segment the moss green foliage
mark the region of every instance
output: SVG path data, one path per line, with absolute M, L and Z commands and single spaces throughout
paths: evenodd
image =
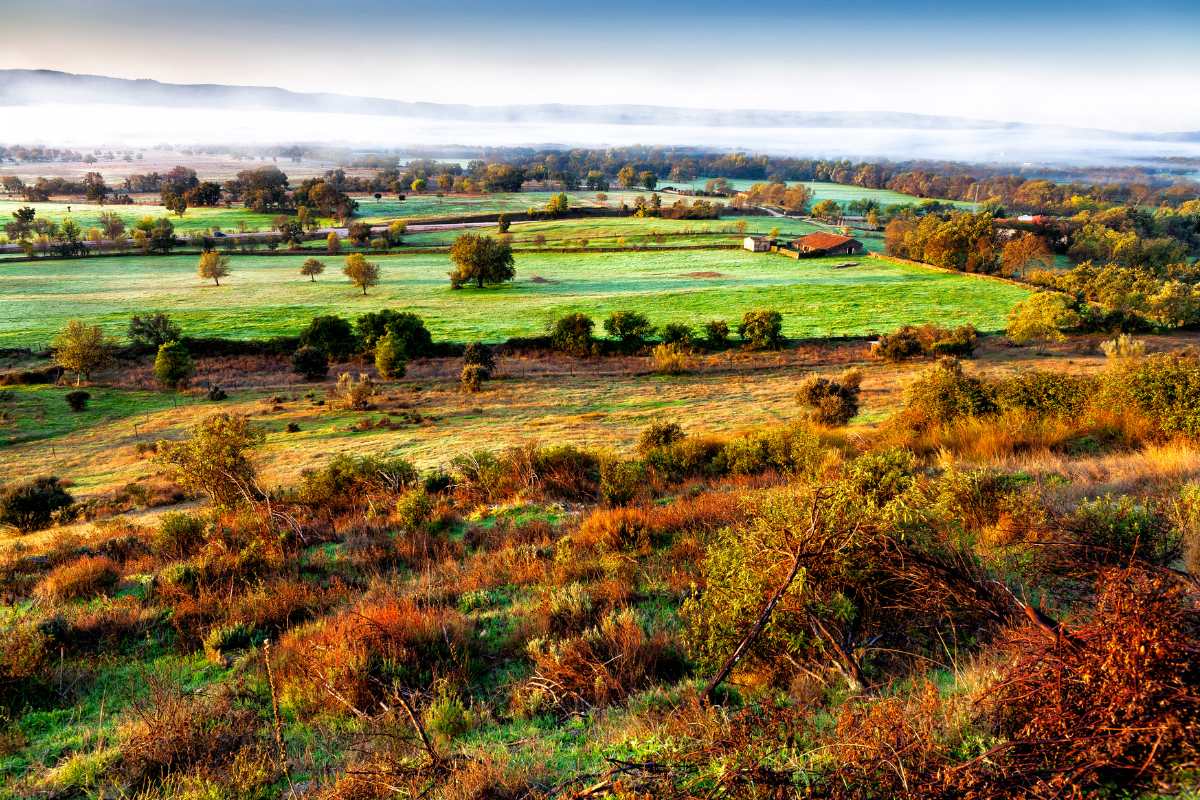
M 329 368 L 329 358 L 323 350 L 314 346 L 306 345 L 297 349 L 293 354 L 291 360 L 293 371 L 308 380 L 319 380 L 327 376 Z
M 1023 300 L 1013 307 L 1009 315 L 1006 333 L 1014 342 L 1022 344 L 1044 340 L 1062 340 L 1064 331 L 1078 327 L 1082 320 L 1072 300 L 1064 294 L 1053 292 L 1040 292 Z
M 654 327 L 645 315 L 634 311 L 615 311 L 603 322 L 603 327 L 606 333 L 628 347 L 637 347 L 644 343 L 645 339 L 653 335 Z
M 745 313 L 738 327 L 738 335 L 753 349 L 778 349 L 783 343 L 782 329 L 782 316 L 779 311 L 759 309 Z
M 360 343 L 350 323 L 341 317 L 333 315 L 316 316 L 301 333 L 300 340 L 302 346 L 313 347 L 325 353 L 332 360 L 344 360 L 359 350 Z
M 581 313 L 574 313 L 565 316 L 554 322 L 551 331 L 551 341 L 556 348 L 566 353 L 579 357 L 585 357 L 592 354 L 594 346 L 592 335 L 594 321 L 586 315 Z
M 402 377 L 405 373 L 407 364 L 406 351 L 403 345 L 394 332 L 390 331 L 375 342 L 375 356 L 374 361 L 376 369 L 384 379 L 394 379 Z
M 229 506 L 243 502 L 258 492 L 255 482 L 256 472 L 248 452 L 264 440 L 264 432 L 252 425 L 245 416 L 218 412 L 194 427 L 187 439 L 177 442 L 159 441 L 156 459 L 163 465 L 173 469 L 184 486 L 207 495 L 216 505 Z
M 179 341 L 170 341 L 159 346 L 153 369 L 156 379 L 162 386 L 173 389 L 185 387 L 195 373 L 195 365 L 186 346 Z
M 835 426 L 846 425 L 858 412 L 860 387 L 862 376 L 860 371 L 848 370 L 836 379 L 832 379 L 816 375 L 809 376 L 801 383 L 797 398 L 803 407 L 807 408 L 815 421 L 821 424 Z
M 22 532 L 34 531 L 49 526 L 55 513 L 70 506 L 74 501 L 57 477 L 40 477 L 29 481 L 8 484 L 0 488 L 0 525 L 11 526 Z

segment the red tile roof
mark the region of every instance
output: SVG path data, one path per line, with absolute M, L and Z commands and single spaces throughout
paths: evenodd
M 815 232 L 798 238 L 794 242 L 798 247 L 815 250 L 828 250 L 855 241 L 852 237 L 824 232 Z

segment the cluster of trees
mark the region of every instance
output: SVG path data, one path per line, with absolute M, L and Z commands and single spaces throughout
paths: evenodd
M 781 181 L 768 183 L 755 183 L 749 189 L 739 193 L 734 198 L 732 202 L 735 208 L 766 206 L 777 208 L 790 213 L 798 214 L 805 213 L 814 194 L 806 185 L 799 183 L 790 186 Z
M 999 269 L 999 251 L 996 240 L 995 218 L 989 213 L 953 212 L 944 216 L 931 214 L 920 217 L 909 214 L 898 216 L 889 222 L 885 230 L 885 246 L 889 254 L 946 268 L 970 272 L 993 273 Z

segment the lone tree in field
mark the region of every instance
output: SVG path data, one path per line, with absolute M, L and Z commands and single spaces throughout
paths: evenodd
M 500 242 L 489 236 L 468 233 L 459 237 L 451 247 L 450 256 L 456 268 L 449 273 L 452 288 L 457 289 L 468 283 L 474 282 L 479 289 L 486 284 L 497 284 L 515 277 L 514 261 L 511 246 L 506 242 Z
M 229 258 L 214 251 L 209 251 L 201 254 L 198 269 L 198 273 L 201 278 L 214 280 L 215 285 L 219 286 L 219 279 L 230 275 Z
M 106 337 L 98 326 L 90 326 L 79 320 L 70 320 L 67 325 L 52 341 L 55 362 L 64 369 L 76 374 L 76 385 L 89 378 L 92 372 L 103 367 L 110 362 L 115 344 L 111 339 Z
M 312 282 L 315 282 L 315 277 L 323 272 L 325 268 L 324 263 L 317 259 L 313 258 L 307 258 L 304 262 L 299 272 L 305 276 L 309 276 Z
M 346 257 L 343 272 L 355 286 L 360 287 L 365 297 L 368 287 L 377 285 L 380 280 L 380 276 L 378 264 L 367 261 L 364 255 L 360 253 L 352 253 Z
M 253 427 L 245 416 L 221 413 L 208 418 L 196 426 L 187 440 L 177 442 L 159 441 L 157 448 L 156 462 L 175 469 L 182 484 L 187 488 L 202 492 L 210 497 L 217 506 L 233 506 L 253 496 L 256 471 L 248 456 L 248 450 L 264 441 L 264 432 Z

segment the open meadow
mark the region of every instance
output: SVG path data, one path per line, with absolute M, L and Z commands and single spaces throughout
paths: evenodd
M 387 306 L 420 314 L 436 339 L 462 342 L 544 334 L 547 324 L 569 312 L 579 311 L 601 318 L 616 310 L 642 311 L 657 324 L 680 322 L 696 326 L 715 318 L 735 322 L 747 311 L 762 307 L 780 308 L 787 337 L 853 336 L 888 330 L 906 323 L 974 324 L 981 330 L 999 330 L 1011 306 L 1028 291 L 1000 281 L 894 262 L 881 257 L 794 259 L 734 250 L 643 251 L 605 253 L 519 253 L 514 283 L 481 289 L 450 290 L 448 257 L 440 253 L 370 256 L 381 268 L 381 283 L 364 296 L 339 275 L 341 258 L 329 258 L 330 269 L 314 283 L 298 274 L 305 256 L 275 255 L 232 256 L 230 276 L 217 287 L 196 276 L 196 256 L 145 257 L 135 256 L 0 264 L 0 345 L 41 347 L 71 318 L 82 317 L 116 335 L 122 334 L 130 315 L 148 310 L 168 311 L 191 335 L 224 335 L 235 339 L 296 334 L 315 315 L 333 313 L 351 317 Z

